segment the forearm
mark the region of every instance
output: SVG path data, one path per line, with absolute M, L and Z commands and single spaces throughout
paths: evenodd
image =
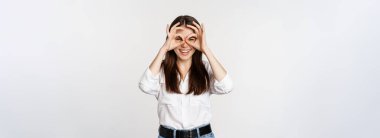
M 159 73 L 163 59 L 167 51 L 166 49 L 162 48 L 161 48 L 156 56 L 152 62 L 149 67 L 150 71 L 155 75 Z
M 208 49 L 205 49 L 203 53 L 205 54 L 209 62 L 213 72 L 213 74 L 216 80 L 220 81 L 224 78 L 227 73 L 227 72 L 224 68 L 216 58 L 213 53 L 212 53 L 210 49 L 206 48 Z

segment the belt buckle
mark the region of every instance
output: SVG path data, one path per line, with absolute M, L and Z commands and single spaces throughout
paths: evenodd
M 182 138 L 193 138 L 197 136 L 197 131 L 193 132 L 193 130 L 186 130 L 182 131 L 177 131 L 177 136 L 175 137 Z M 181 135 L 178 135 L 179 134 Z
M 192 138 L 192 134 L 194 133 L 191 132 L 194 132 L 190 130 L 189 134 L 189 138 Z

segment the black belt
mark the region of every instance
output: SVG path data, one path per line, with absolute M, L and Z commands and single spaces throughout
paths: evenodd
M 176 138 L 194 138 L 198 137 L 197 129 L 194 129 L 190 130 L 176 130 Z M 159 131 L 160 136 L 167 138 L 173 138 L 174 134 L 174 130 L 167 128 L 161 125 L 160 124 Z M 212 132 L 210 124 L 207 125 L 199 128 L 200 137 L 204 135 Z

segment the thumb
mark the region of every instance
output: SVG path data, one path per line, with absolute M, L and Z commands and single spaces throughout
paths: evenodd
M 194 43 L 190 42 L 189 38 L 188 40 L 189 37 L 190 36 L 186 37 L 185 42 L 187 44 L 194 47 Z
M 191 45 L 191 44 L 186 37 L 185 42 L 186 44 Z

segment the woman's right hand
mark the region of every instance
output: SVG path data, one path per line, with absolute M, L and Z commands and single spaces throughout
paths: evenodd
M 181 23 L 180 22 L 176 23 L 169 31 L 169 25 L 167 25 L 166 32 L 168 37 L 165 42 L 162 48 L 164 50 L 167 52 L 171 50 L 172 50 L 182 44 L 180 43 L 182 42 L 177 42 L 175 39 L 176 36 L 177 38 L 177 35 L 175 31 L 176 31 L 177 28 L 178 30 L 178 25 Z

